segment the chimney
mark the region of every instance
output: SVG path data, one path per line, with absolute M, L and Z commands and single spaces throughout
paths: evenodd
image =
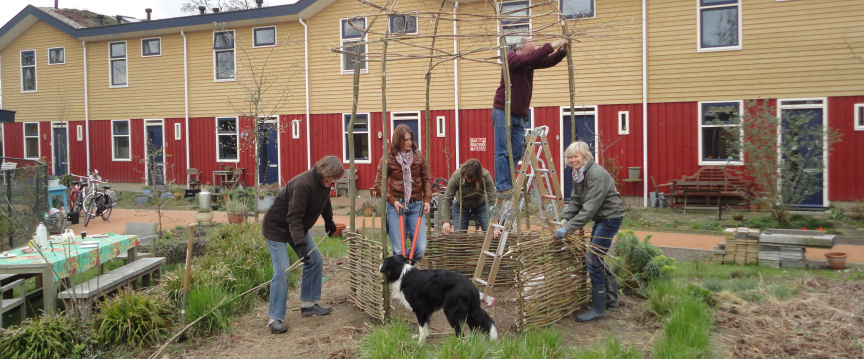
M 122 19 L 123 19 L 121 15 L 115 15 L 115 18 L 118 24 L 122 23 Z
M 217 7 L 213 7 L 215 8 L 212 8 L 212 12 L 215 13 L 217 13 L 221 10 Z
M 55 0 L 54 3 L 54 9 L 59 9 L 59 0 Z
M 151 19 L 152 8 L 145 8 L 145 11 L 147 15 L 147 20 L 150 21 Z
M 198 6 L 199 14 L 205 14 L 206 8 L 206 7 L 202 5 L 203 6 Z
M 258 8 L 261 8 L 263 4 L 263 0 L 255 0 L 256 3 Z
M 98 14 L 97 17 L 100 26 L 103 25 L 104 25 L 104 15 L 100 14 Z

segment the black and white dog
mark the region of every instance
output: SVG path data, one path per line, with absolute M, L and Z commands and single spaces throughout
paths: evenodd
M 430 334 L 429 321 L 432 313 L 442 308 L 450 324 L 453 328 L 457 336 L 461 336 L 461 328 L 463 323 L 467 323 L 470 330 L 479 330 L 489 334 L 492 340 L 497 339 L 497 330 L 491 317 L 481 308 L 478 290 L 469 279 L 459 273 L 443 270 L 424 270 L 416 269 L 412 266 L 400 255 L 395 255 L 385 259 L 380 269 L 390 287 L 392 298 L 400 300 L 407 309 L 415 312 L 419 325 L 419 340 L 422 344 Z

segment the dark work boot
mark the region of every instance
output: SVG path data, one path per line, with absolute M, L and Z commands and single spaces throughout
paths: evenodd
M 269 323 L 269 327 L 271 331 L 272 334 L 279 334 L 283 333 L 287 331 L 287 327 L 283 324 L 281 320 L 274 320 Z
M 616 309 L 619 307 L 618 296 L 618 288 L 617 279 L 613 278 L 607 278 L 606 285 L 606 309 Z
M 319 304 L 315 304 L 311 307 L 301 308 L 301 317 L 307 317 L 315 315 L 320 316 L 328 315 L 331 313 L 331 309 L 328 307 L 324 307 L 317 305 Z
M 601 319 L 605 317 L 606 301 L 606 288 L 605 287 L 592 286 L 592 291 L 591 310 L 585 313 L 577 315 L 576 320 L 580 322 L 589 322 Z

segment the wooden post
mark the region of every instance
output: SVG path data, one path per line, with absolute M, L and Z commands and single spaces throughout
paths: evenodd
M 386 96 L 386 68 L 388 41 L 386 34 L 382 46 L 381 75 L 381 87 L 382 131 L 382 158 L 379 162 L 381 165 L 381 186 L 380 217 L 380 236 L 382 247 L 382 258 L 388 257 L 387 248 L 388 241 L 385 228 L 386 222 L 386 203 L 387 179 L 386 164 L 388 140 L 388 136 Z M 384 305 L 384 321 L 388 322 L 390 318 L 390 293 L 388 285 L 383 285 L 382 298 Z
M 187 247 L 185 265 L 182 300 L 181 319 L 181 323 L 185 323 L 186 315 L 187 297 L 190 289 L 191 273 L 191 266 L 193 251 L 195 228 L 197 227 L 198 223 L 191 223 L 187 225 L 189 231 L 187 241 Z
M 574 73 L 575 71 L 572 58 L 572 45 L 568 43 L 566 50 L 566 55 L 568 66 L 568 80 L 570 112 L 571 138 L 571 142 L 576 141 L 577 140 L 578 132 L 575 120 L 575 78 Z M 562 16 L 561 22 L 562 34 L 565 38 L 569 40 L 569 32 L 566 23 L 566 16 Z M 565 149 L 569 144 L 562 145 Z

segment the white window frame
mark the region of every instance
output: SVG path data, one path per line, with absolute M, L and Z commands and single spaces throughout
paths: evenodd
M 436 136 L 440 138 L 441 137 L 446 137 L 446 116 L 437 116 L 436 119 Z
M 854 131 L 864 131 L 864 103 L 860 103 L 858 104 L 854 104 Z
M 174 140 L 181 140 L 182 138 L 182 127 L 181 123 L 177 122 L 179 123 L 174 123 Z
M 81 142 L 83 141 L 83 125 L 76 125 L 76 141 Z
M 23 154 L 25 159 L 33 159 L 38 160 L 41 156 L 41 147 L 39 139 L 40 132 L 39 131 L 39 122 L 24 122 L 22 129 L 24 141 L 23 142 Z M 35 139 L 36 143 L 36 156 L 28 156 L 27 149 L 27 141 L 30 139 Z M 28 136 L 26 130 L 28 125 L 36 125 L 36 136 Z
M 370 113 L 363 113 L 357 112 L 356 116 L 366 115 L 368 128 L 366 132 L 367 136 L 368 152 L 369 159 L 365 160 L 359 159 L 354 160 L 355 163 L 364 164 L 371 164 L 373 156 L 372 151 L 371 132 L 372 122 Z M 347 137 L 348 133 L 347 128 L 347 120 L 350 120 L 351 113 L 342 113 L 342 117 L 340 119 L 342 126 L 342 151 L 343 163 L 349 163 L 349 158 L 347 158 Z M 362 134 L 364 131 L 355 131 L 354 134 Z
M 214 30 L 212 34 L 211 48 L 213 51 L 213 74 L 214 82 L 226 82 L 237 81 L 237 70 L 236 61 L 237 57 L 236 48 L 237 41 L 236 37 L 236 33 L 234 29 L 227 29 L 225 30 Z M 233 64 L 234 72 L 232 78 L 224 78 L 222 79 L 218 78 L 217 53 L 222 52 L 227 52 L 230 51 L 233 53 Z M 229 49 L 215 49 L 216 34 L 223 32 L 232 32 L 232 39 L 233 47 Z
M 148 38 L 142 38 L 140 42 L 141 48 L 141 57 L 158 57 L 162 55 L 161 37 L 152 37 Z M 149 55 L 145 55 L 144 51 L 146 47 L 145 46 L 145 41 L 149 41 L 147 40 L 157 40 L 159 44 L 159 52 L 156 54 Z
M 592 4 L 591 8 L 592 10 L 591 16 L 566 15 L 565 14 L 566 18 L 571 19 L 593 19 L 597 17 L 597 7 L 596 0 L 590 0 Z M 558 9 L 564 9 L 563 2 L 567 0 L 558 0 Z
M 239 162 L 240 154 L 240 147 L 239 143 L 240 139 L 239 132 L 239 118 L 235 116 L 226 116 L 222 117 L 217 117 L 213 120 L 215 121 L 214 133 L 216 137 L 216 157 L 218 162 Z M 232 134 L 219 132 L 219 119 L 233 119 L 235 122 L 235 130 L 233 135 L 235 138 L 235 144 L 237 152 L 237 158 L 232 159 L 228 158 L 222 158 L 219 150 L 220 142 L 219 140 L 220 136 L 232 136 Z
M 414 12 L 413 14 L 409 12 L 409 13 L 390 14 L 388 17 L 388 34 L 397 35 L 417 35 L 419 32 L 419 27 L 420 23 L 419 18 Z M 392 16 L 404 16 L 407 20 L 407 17 L 415 17 L 415 27 L 414 32 L 394 32 L 392 28 L 392 24 L 391 19 Z
M 300 137 L 300 124 L 301 120 L 299 119 L 295 119 L 291 121 L 291 133 L 292 139 L 299 139 Z
M 618 125 L 618 135 L 629 135 L 630 131 L 630 111 L 619 111 L 616 118 Z M 624 116 L 622 119 L 622 115 Z
M 744 141 L 743 132 L 744 111 L 743 100 L 728 100 L 724 101 L 702 101 L 698 102 L 698 161 L 698 165 L 703 166 L 722 166 L 729 165 L 740 166 L 744 165 L 744 152 L 743 147 Z M 703 136 L 702 131 L 704 127 L 738 127 L 739 131 L 739 160 L 735 161 L 727 159 L 710 161 L 704 159 L 703 148 Z M 713 104 L 715 103 L 737 103 L 738 105 L 740 119 L 738 125 L 711 125 L 705 126 L 703 123 L 704 118 L 703 109 L 703 104 Z
M 515 3 L 525 3 L 525 9 L 527 12 L 526 19 L 508 19 L 500 18 L 499 20 L 498 29 L 505 34 L 509 33 L 505 30 L 526 27 L 525 34 L 516 36 L 530 36 L 533 26 L 531 15 L 532 14 L 531 7 L 531 0 L 513 0 L 509 1 L 503 1 L 498 4 L 501 16 L 507 16 L 502 13 L 504 4 Z M 506 43 L 508 40 L 507 35 L 504 36 Z M 519 33 L 523 31 L 515 31 L 512 33 Z M 500 36 L 498 40 L 500 45 Z M 508 44 L 507 47 L 512 46 Z M 500 58 L 498 62 L 500 63 Z
M 130 74 L 129 70 L 128 51 L 129 50 L 127 40 L 121 40 L 123 41 L 114 41 L 108 42 L 108 58 L 109 80 L 109 88 L 124 88 L 129 87 L 129 82 Z M 120 60 L 124 61 L 126 69 L 126 80 L 125 84 L 115 85 L 113 78 L 113 62 Z M 124 49 L 125 49 L 123 58 L 111 58 L 111 45 L 113 44 L 122 43 L 124 44 Z
M 368 38 L 368 31 L 365 36 L 361 38 L 343 38 L 342 30 L 343 22 L 349 20 L 356 18 L 362 18 L 364 22 L 364 27 L 368 27 L 368 19 L 365 17 L 356 17 L 339 18 L 339 26 L 340 44 L 343 50 L 346 42 L 353 42 L 362 43 L 365 49 L 364 56 L 369 52 L 367 40 Z M 354 70 L 345 70 L 345 53 L 339 53 L 340 63 L 340 74 L 353 74 Z M 369 67 L 368 58 L 366 61 L 362 61 L 363 66 L 359 71 L 363 74 L 368 73 Z M 355 67 L 357 64 L 355 60 Z
M 65 64 L 65 47 L 61 46 L 59 47 L 52 47 L 48 49 L 48 65 L 60 65 Z M 63 53 L 63 61 L 61 62 L 52 63 L 51 60 L 51 50 L 61 49 Z
M 421 116 L 420 111 L 394 111 L 390 113 L 390 134 L 392 134 L 395 128 L 395 120 L 417 120 L 418 133 L 414 134 L 415 138 L 418 148 L 422 148 L 422 139 L 423 141 L 422 132 L 423 128 L 422 127 Z
M 129 120 L 111 120 L 111 127 L 110 129 L 112 142 L 111 140 L 112 161 L 119 162 L 131 162 L 132 153 L 131 132 L 132 132 L 131 121 Z M 129 151 L 129 158 L 118 158 L 116 154 L 115 145 L 115 140 L 120 137 L 127 137 L 128 141 Z M 118 135 L 114 133 L 114 122 L 126 122 L 127 124 L 128 133 L 124 135 Z
M 252 30 L 252 47 L 254 48 L 275 47 L 278 42 L 277 29 L 277 25 L 269 25 L 267 26 L 254 27 Z M 267 28 L 272 28 L 274 33 L 274 40 L 273 44 L 258 45 L 256 38 L 256 30 L 261 29 L 265 29 Z
M 37 53 L 35 49 L 31 49 L 27 50 L 19 50 L 19 61 L 20 83 L 20 88 L 22 93 L 34 93 L 38 91 L 38 70 L 37 66 L 38 64 Z M 24 67 L 33 67 L 34 71 L 34 88 L 31 90 L 25 90 L 24 83 Z M 33 65 L 23 65 L 22 58 L 23 52 L 29 52 L 27 51 L 33 52 L 34 60 Z
M 743 11 L 742 0 L 736 0 L 736 3 L 732 4 L 722 4 L 705 6 L 701 5 L 701 0 L 697 0 L 697 9 L 696 13 L 697 17 L 697 29 L 696 34 L 697 52 L 707 52 L 728 51 L 741 50 L 743 47 L 743 38 L 742 13 Z M 712 9 L 733 7 L 737 7 L 737 13 L 738 17 L 737 22 L 738 27 L 737 32 L 738 36 L 737 43 L 739 44 L 732 46 L 712 47 L 702 48 L 702 27 L 701 25 L 702 11 Z

